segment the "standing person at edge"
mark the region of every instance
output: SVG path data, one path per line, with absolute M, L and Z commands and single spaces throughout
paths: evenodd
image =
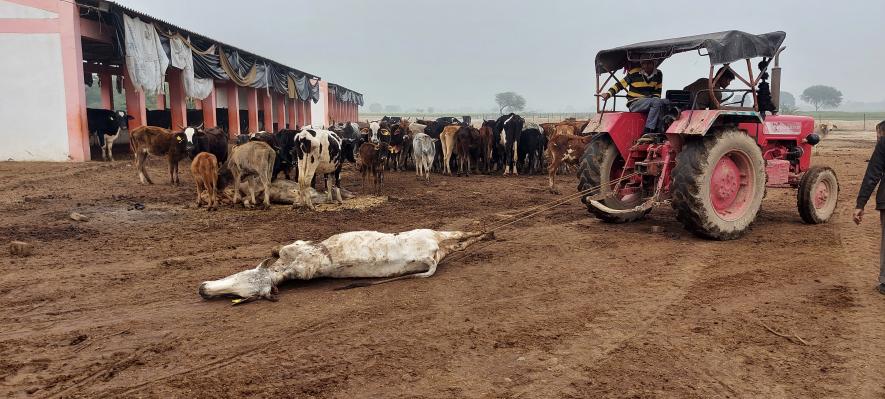
M 663 76 L 661 71 L 657 69 L 655 60 L 642 60 L 638 67 L 631 68 L 625 77 L 616 83 L 606 92 L 602 94 L 602 99 L 607 100 L 622 90 L 626 90 L 628 99 L 627 105 L 630 112 L 648 113 L 644 131 L 645 134 L 657 133 L 658 121 L 668 101 L 661 98 Z
M 885 189 L 880 182 L 885 172 L 885 120 L 877 125 L 877 134 L 878 140 L 865 172 L 857 198 L 856 208 L 853 215 L 854 222 L 859 225 L 862 221 L 864 213 L 864 208 L 874 189 L 878 186 L 876 197 L 876 210 L 880 211 L 881 236 L 880 249 L 880 271 L 877 289 L 881 294 L 885 294 Z

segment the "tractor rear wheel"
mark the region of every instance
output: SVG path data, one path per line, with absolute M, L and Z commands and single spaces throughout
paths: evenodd
M 697 140 L 687 141 L 679 155 L 673 172 L 672 205 L 677 213 L 677 217 L 688 230 L 703 237 L 720 240 L 728 240 L 740 237 L 754 221 L 759 211 L 764 194 L 766 178 L 763 159 L 760 149 L 753 139 L 739 130 L 723 130 Z
M 824 166 L 812 166 L 803 176 L 799 183 L 797 199 L 797 204 L 800 215 L 804 222 L 810 224 L 818 224 L 825 223 L 832 215 L 836 207 L 839 188 L 837 178 L 835 173 L 831 168 Z
M 577 191 L 584 191 L 598 186 L 608 196 L 600 202 L 609 208 L 619 210 L 633 208 L 641 204 L 642 198 L 638 193 L 620 197 L 611 191 L 613 185 L 612 181 L 621 177 L 625 162 L 611 138 L 607 135 L 602 135 L 593 139 L 586 148 L 579 165 L 578 172 L 579 182 Z M 612 214 L 598 208 L 586 199 L 600 192 L 600 190 L 595 190 L 582 197 L 582 201 L 587 205 L 588 211 L 604 222 L 613 223 L 625 223 L 641 219 L 651 211 L 649 210 Z

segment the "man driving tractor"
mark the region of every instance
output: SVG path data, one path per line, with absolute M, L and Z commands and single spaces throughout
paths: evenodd
M 694 104 L 693 109 L 703 110 L 704 109 L 718 109 L 711 99 L 709 87 L 709 78 L 701 78 L 684 88 L 685 91 L 689 91 Z M 726 89 L 735 78 L 734 73 L 729 69 L 725 67 L 721 67 L 717 72 L 713 87 L 714 90 L 721 89 Z M 722 98 L 722 92 L 718 91 L 714 91 L 717 100 L 717 104 L 721 104 Z
M 627 105 L 630 112 L 648 113 L 643 134 L 656 133 L 659 119 L 668 101 L 661 98 L 662 88 L 662 72 L 657 68 L 655 60 L 642 60 L 638 67 L 631 68 L 625 77 L 616 83 L 606 92 L 602 94 L 602 99 L 607 100 L 622 90 L 626 90 L 628 99 Z

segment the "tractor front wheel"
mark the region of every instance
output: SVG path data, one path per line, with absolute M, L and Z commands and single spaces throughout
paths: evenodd
M 763 157 L 758 146 L 752 138 L 738 130 L 720 131 L 700 139 L 687 141 L 679 155 L 673 172 L 672 205 L 677 213 L 677 217 L 688 230 L 703 237 L 720 240 L 728 240 L 740 237 L 754 221 L 759 211 L 764 194 L 766 180 Z
M 599 188 L 588 193 L 582 197 L 582 201 L 587 205 L 588 211 L 604 222 L 613 223 L 625 223 L 641 219 L 651 211 L 644 210 L 620 213 L 610 213 L 593 205 L 587 198 L 602 192 L 607 197 L 599 201 L 610 209 L 621 210 L 631 209 L 641 204 L 642 200 L 640 193 L 616 193 L 611 190 L 617 186 L 614 182 L 621 177 L 625 163 L 613 141 L 608 135 L 602 135 L 593 139 L 586 148 L 579 165 L 578 172 L 579 182 L 577 191 L 583 191 L 593 188 Z
M 831 168 L 823 166 L 812 166 L 803 176 L 799 183 L 797 204 L 800 215 L 804 222 L 810 224 L 818 224 L 825 223 L 832 215 L 836 207 L 839 188 L 837 178 L 835 173 Z

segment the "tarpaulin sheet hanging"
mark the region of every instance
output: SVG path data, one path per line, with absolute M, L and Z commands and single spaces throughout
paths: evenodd
M 347 103 L 351 103 L 362 106 L 363 104 L 363 99 L 362 95 L 356 92 L 341 86 L 333 84 L 329 84 L 329 94 L 335 97 L 338 101 Z
M 214 86 L 213 80 L 196 78 L 194 71 L 194 63 L 191 48 L 183 38 L 179 35 L 174 35 L 169 41 L 171 65 L 182 70 L 185 95 L 192 98 L 202 100 L 209 96 Z
M 303 101 L 311 100 L 316 104 L 319 100 L 319 82 L 312 84 L 307 75 L 296 75 L 290 72 L 288 75 L 288 94 L 290 98 L 297 98 Z
M 138 19 L 123 15 L 125 28 L 126 64 L 129 77 L 134 88 L 146 94 L 156 94 L 162 92 L 165 72 L 169 62 L 157 32 L 152 24 L 145 23 Z
M 240 86 L 253 87 L 257 79 L 257 70 L 254 64 L 240 58 L 239 53 L 235 51 L 229 53 L 219 46 L 217 48 L 221 66 L 231 81 Z

